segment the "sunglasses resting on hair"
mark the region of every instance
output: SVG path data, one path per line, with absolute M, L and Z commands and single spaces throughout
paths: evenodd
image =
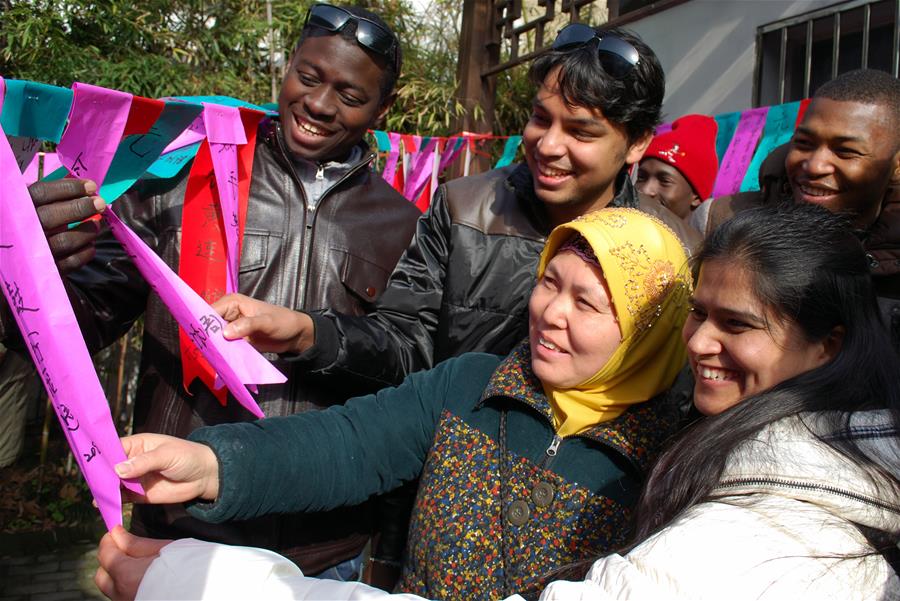
M 397 40 L 390 31 L 378 23 L 360 16 L 355 15 L 343 8 L 325 4 L 315 4 L 308 11 L 303 27 L 312 26 L 332 32 L 339 32 L 351 21 L 356 22 L 356 39 L 361 46 L 387 58 L 391 58 L 391 53 Z
M 555 50 L 567 50 L 579 48 L 597 39 L 598 58 L 603 69 L 610 75 L 617 78 L 622 78 L 628 75 L 639 62 L 640 58 L 638 51 L 628 42 L 612 34 L 606 35 L 599 33 L 592 27 L 579 23 L 574 23 L 562 28 L 551 46 Z

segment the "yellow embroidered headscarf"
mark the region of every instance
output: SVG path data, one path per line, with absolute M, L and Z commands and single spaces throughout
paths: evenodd
M 556 389 L 544 386 L 554 412 L 554 425 L 560 436 L 571 435 L 618 416 L 631 405 L 646 401 L 670 387 L 687 359 L 681 336 L 681 329 L 687 315 L 692 284 L 686 252 L 677 236 L 659 219 L 634 209 L 609 208 L 593 212 L 555 228 L 549 237 L 541 256 L 537 276 L 541 279 L 548 264 L 562 245 L 578 232 L 587 240 L 601 266 L 617 315 L 622 341 L 610 359 L 595 375 L 572 389 Z

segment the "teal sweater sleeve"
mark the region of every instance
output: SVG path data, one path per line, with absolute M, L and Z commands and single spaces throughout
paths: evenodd
M 493 355 L 469 354 L 442 363 L 433 369 L 412 374 L 398 387 L 384 389 L 373 395 L 355 398 L 326 410 L 264 419 L 250 423 L 225 424 L 196 430 L 188 439 L 211 446 L 219 462 L 219 495 L 214 503 L 194 503 L 187 508 L 193 516 L 208 522 L 239 520 L 275 513 L 322 511 L 363 502 L 371 496 L 389 491 L 419 476 L 431 445 L 436 426 L 444 409 L 455 412 L 470 410 L 477 402 L 499 360 Z

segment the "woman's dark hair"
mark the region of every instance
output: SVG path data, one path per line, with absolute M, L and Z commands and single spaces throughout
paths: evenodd
M 625 76 L 618 79 L 607 73 L 601 66 L 596 44 L 589 43 L 573 50 L 548 50 L 535 59 L 529 70 L 529 79 L 538 88 L 555 68 L 560 67 L 559 82 L 560 93 L 568 105 L 600 110 L 608 120 L 623 127 L 630 142 L 634 143 L 646 134 L 651 134 L 661 118 L 661 108 L 665 91 L 665 78 L 663 70 L 654 52 L 635 34 L 625 29 L 614 27 L 599 27 L 595 30 L 602 35 L 613 35 L 628 42 L 639 52 L 639 63 Z
M 354 16 L 374 22 L 381 26 L 393 36 L 394 43 L 387 56 L 381 56 L 364 47 L 359 46 L 377 60 L 384 64 L 384 71 L 380 90 L 382 102 L 393 92 L 402 67 L 402 51 L 399 40 L 390 26 L 377 14 L 359 6 L 335 4 Z M 356 23 L 351 20 L 337 33 L 328 31 L 311 25 L 306 25 L 302 30 L 298 39 L 295 49 L 299 48 L 307 37 L 335 35 L 341 35 L 344 39 L 356 43 Z
M 712 232 L 693 261 L 695 276 L 705 264 L 716 260 L 744 270 L 751 275 L 754 293 L 764 306 L 770 318 L 796 324 L 810 342 L 821 341 L 839 330 L 843 335 L 837 355 L 826 364 L 793 377 L 744 400 L 720 414 L 701 419 L 685 430 L 658 460 L 649 477 L 637 508 L 635 539 L 638 543 L 667 525 L 683 511 L 704 500 L 719 481 L 729 453 L 762 428 L 784 418 L 806 412 L 829 412 L 820 416 L 831 421 L 828 425 L 836 432 L 848 427 L 849 412 L 868 409 L 888 409 L 895 426 L 900 427 L 900 362 L 894 352 L 879 314 L 865 252 L 845 219 L 817 205 L 805 203 L 784 203 L 741 212 Z M 885 474 L 846 437 L 831 437 L 819 439 L 863 467 L 870 475 Z

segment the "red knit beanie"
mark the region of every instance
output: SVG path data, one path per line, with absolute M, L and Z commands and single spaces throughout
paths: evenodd
M 655 158 L 676 168 L 686 179 L 701 200 L 705 200 L 711 195 L 718 169 L 716 150 L 717 123 L 713 117 L 695 114 L 681 117 L 673 122 L 671 131 L 655 136 L 642 158 Z

